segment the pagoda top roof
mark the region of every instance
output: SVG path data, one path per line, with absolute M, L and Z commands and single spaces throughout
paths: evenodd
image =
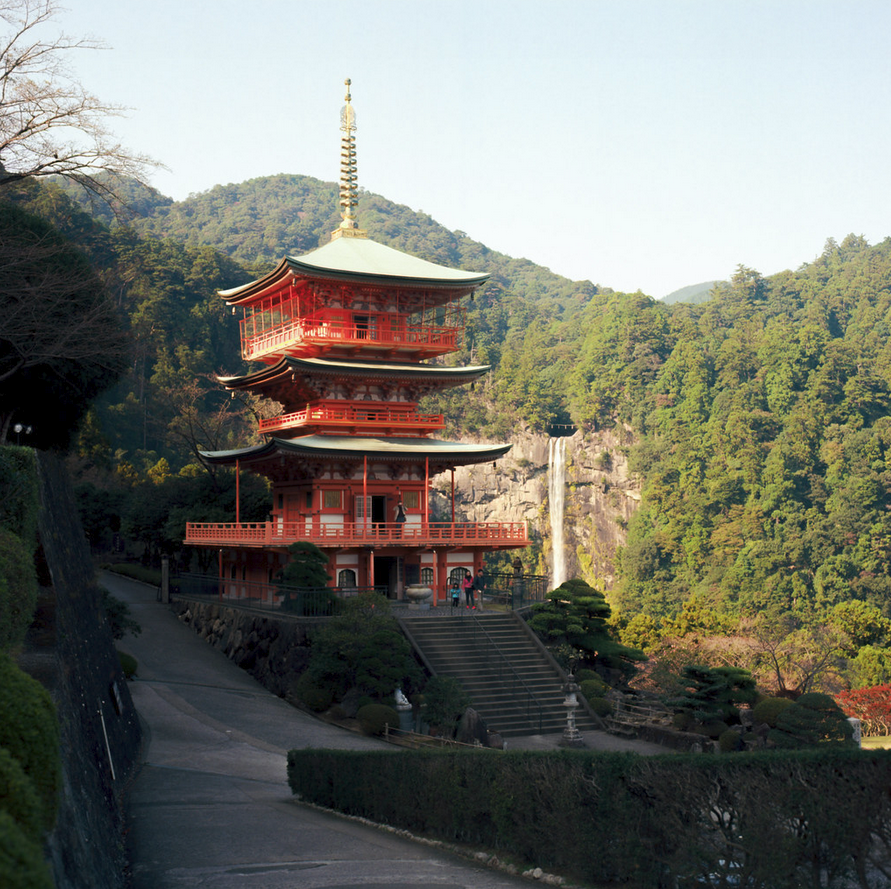
M 217 292 L 230 304 L 238 303 L 262 293 L 289 276 L 319 279 L 319 278 L 366 283 L 444 287 L 471 290 L 488 279 L 488 274 L 455 269 L 424 260 L 364 237 L 356 236 L 341 236 L 314 250 L 300 256 L 285 256 L 268 275 L 240 287 Z
M 511 444 L 474 444 L 423 438 L 369 437 L 311 435 L 292 439 L 272 438 L 262 444 L 242 449 L 222 451 L 201 451 L 201 456 L 212 464 L 233 464 L 237 461 L 260 462 L 272 457 L 294 455 L 317 458 L 362 459 L 366 456 L 390 460 L 417 462 L 428 458 L 440 466 L 482 463 L 494 460 L 506 454 L 511 448 Z

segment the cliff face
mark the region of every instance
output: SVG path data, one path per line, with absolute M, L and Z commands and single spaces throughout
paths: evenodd
M 583 435 L 580 431 L 566 438 L 564 536 L 567 577 L 579 576 L 610 589 L 615 581 L 615 550 L 625 542 L 627 524 L 640 501 L 640 483 L 628 470 L 627 449 L 634 442 L 629 432 L 610 430 Z M 549 436 L 521 431 L 511 438 L 512 448 L 508 455 L 496 463 L 457 468 L 455 474 L 456 521 L 528 521 L 533 552 L 526 559 L 526 570 L 552 575 L 551 534 L 548 496 Z M 451 478 L 445 473 L 434 480 L 434 496 L 430 505 L 442 520 L 450 516 Z

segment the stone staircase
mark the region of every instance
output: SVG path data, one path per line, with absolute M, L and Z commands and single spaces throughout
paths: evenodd
M 561 733 L 566 726 L 567 710 L 564 705 L 563 678 L 538 641 L 532 637 L 520 618 L 512 613 L 471 613 L 459 611 L 455 616 L 415 616 L 399 618 L 404 633 L 434 675 L 453 677 L 459 681 L 490 730 L 507 737 L 535 734 Z M 581 705 L 576 711 L 576 723 L 580 731 L 602 729 Z

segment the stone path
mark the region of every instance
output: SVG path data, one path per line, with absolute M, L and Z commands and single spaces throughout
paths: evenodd
M 133 889 L 190 889 L 201 886 L 222 889 L 343 889 L 384 885 L 398 889 L 509 889 L 530 883 L 390 833 L 314 810 L 295 801 L 286 782 L 286 751 L 297 746 L 360 749 L 387 747 L 384 742 L 349 733 L 300 712 L 273 695 L 179 622 L 168 608 L 157 603 L 153 588 L 105 573 L 100 580 L 115 596 L 129 603 L 143 634 L 123 639 L 119 646 L 139 660 L 139 676 L 129 687 L 146 731 L 144 761 L 129 794 L 129 834 Z

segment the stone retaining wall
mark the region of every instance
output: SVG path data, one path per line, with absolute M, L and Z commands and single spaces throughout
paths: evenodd
M 311 619 L 282 616 L 270 616 L 219 603 L 175 597 L 170 605 L 180 620 L 190 626 L 203 639 L 223 652 L 231 660 L 249 673 L 271 692 L 295 704 L 290 688 L 305 668 L 309 658 L 308 633 L 315 622 Z

